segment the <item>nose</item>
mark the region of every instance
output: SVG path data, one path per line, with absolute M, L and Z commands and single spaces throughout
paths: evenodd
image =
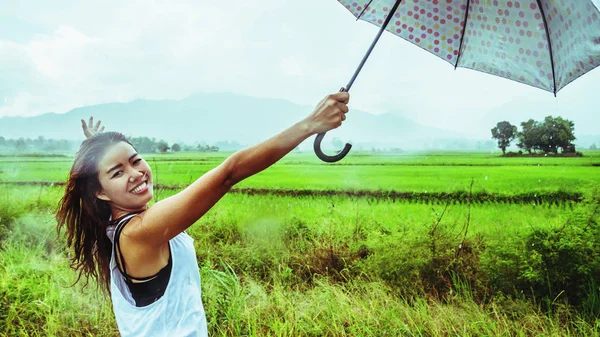
M 132 169 L 132 172 L 129 178 L 129 181 L 133 183 L 134 182 L 137 180 L 138 180 L 146 174 L 142 172 L 135 169 Z

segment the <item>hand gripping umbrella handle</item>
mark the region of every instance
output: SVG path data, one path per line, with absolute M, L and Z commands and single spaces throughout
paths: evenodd
M 331 163 L 336 162 L 344 158 L 349 152 L 353 145 L 346 143 L 343 149 L 337 154 L 333 156 L 329 156 L 323 153 L 321 149 L 321 143 L 326 133 L 320 133 L 315 137 L 314 147 L 314 151 L 318 158 L 325 162 Z M 339 92 L 345 92 L 347 88 L 341 88 Z

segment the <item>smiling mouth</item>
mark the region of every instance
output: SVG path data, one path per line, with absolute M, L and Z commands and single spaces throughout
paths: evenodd
M 148 187 L 147 181 L 145 181 L 130 191 L 130 193 L 136 194 L 146 191 Z

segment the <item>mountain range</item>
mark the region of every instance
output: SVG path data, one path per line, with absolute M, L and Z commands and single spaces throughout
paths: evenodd
M 80 119 L 86 120 L 91 116 L 102 121 L 108 131 L 118 131 L 133 137 L 146 136 L 152 138 L 163 139 L 170 143 L 181 142 L 188 144 L 204 143 L 209 144 L 226 141 L 237 142 L 245 146 L 264 140 L 300 120 L 312 112 L 313 107 L 293 103 L 285 100 L 253 97 L 229 93 L 199 93 L 180 100 L 147 100 L 139 99 L 131 102 L 101 104 L 77 108 L 62 114 L 48 113 L 32 117 L 0 117 L 0 136 L 7 138 L 35 138 L 42 136 L 47 138 L 77 140 L 83 138 L 80 127 Z M 353 143 L 355 147 L 364 149 L 379 148 L 400 148 L 404 150 L 463 148 L 480 148 L 483 143 L 489 149 L 491 139 L 470 139 L 458 133 L 421 125 L 397 113 L 389 113 L 377 115 L 358 110 L 350 110 L 348 117 L 341 128 L 329 132 L 323 143 L 323 148 L 330 148 L 334 138 Z M 300 147 L 309 149 L 312 145 L 311 138 Z

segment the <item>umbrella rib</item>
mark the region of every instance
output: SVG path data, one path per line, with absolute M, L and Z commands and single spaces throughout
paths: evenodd
M 370 0 L 368 3 L 363 9 L 359 15 L 356 19 L 357 20 L 361 19 L 360 18 L 364 13 L 368 7 L 369 7 L 373 0 Z
M 456 62 L 454 67 L 456 71 L 456 69 L 458 66 L 459 61 L 463 44 L 463 40 L 466 33 L 468 16 L 470 5 L 470 0 L 467 0 L 465 15 L 464 20 L 463 33 L 462 31 L 461 38 L 459 48 L 459 53 L 458 53 Z
M 555 98 L 556 96 L 557 89 L 556 84 L 556 78 L 555 71 L 554 60 L 550 35 L 546 18 L 545 13 L 544 11 L 540 0 L 537 0 L 537 3 L 540 10 L 543 21 L 547 39 L 549 51 L 551 65 L 552 69 L 553 83 L 553 91 Z

